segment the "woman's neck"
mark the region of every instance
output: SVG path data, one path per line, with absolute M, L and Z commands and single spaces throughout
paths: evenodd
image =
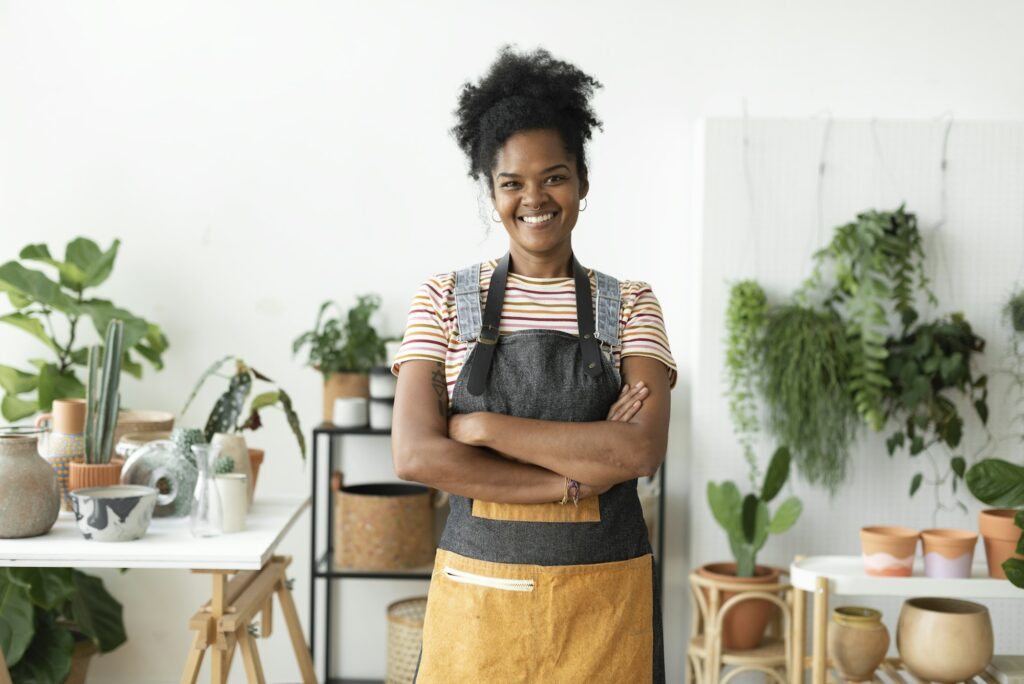
M 523 276 L 533 278 L 555 278 L 572 276 L 572 252 L 570 247 L 566 250 L 561 250 L 557 253 L 540 255 L 527 253 L 513 247 L 511 249 L 510 272 Z

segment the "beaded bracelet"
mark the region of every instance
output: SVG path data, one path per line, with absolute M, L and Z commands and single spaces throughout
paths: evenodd
M 580 483 L 577 481 L 567 477 L 565 479 L 565 487 L 562 499 L 560 503 L 564 505 L 571 500 L 574 505 L 578 506 L 579 495 L 580 491 Z

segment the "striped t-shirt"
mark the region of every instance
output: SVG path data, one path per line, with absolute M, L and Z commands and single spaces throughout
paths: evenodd
M 397 375 L 401 363 L 411 360 L 430 360 L 445 363 L 448 393 L 450 399 L 467 355 L 468 345 L 458 340 L 459 334 L 455 295 L 455 272 L 432 276 L 417 290 L 410 308 L 404 338 L 391 370 Z M 578 336 L 574 278 L 532 278 L 509 272 L 499 334 L 535 329 L 557 330 Z M 612 351 L 616 369 L 621 368 L 621 357 L 630 355 L 651 357 L 661 361 L 668 369 L 671 386 L 676 384 L 677 368 L 669 347 L 661 307 L 649 284 L 637 281 L 620 281 L 621 296 L 619 326 L 621 346 Z M 486 302 L 488 288 L 497 260 L 481 263 L 481 312 Z M 592 292 L 596 292 L 596 280 L 592 270 L 590 274 Z

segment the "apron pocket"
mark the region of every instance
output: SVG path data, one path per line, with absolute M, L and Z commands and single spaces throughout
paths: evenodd
M 469 584 L 507 591 L 533 591 L 535 584 L 532 579 L 511 579 L 491 577 L 458 570 L 445 566 L 442 572 L 445 577 L 458 583 Z
M 497 503 L 474 499 L 472 505 L 472 515 L 475 517 L 501 521 L 518 522 L 569 523 L 600 522 L 599 496 L 592 496 L 580 500 L 577 505 L 556 503 L 532 504 L 511 504 Z

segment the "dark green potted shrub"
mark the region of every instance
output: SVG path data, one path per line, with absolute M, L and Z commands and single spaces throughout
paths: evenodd
M 120 244 L 117 239 L 105 252 L 89 239 L 78 237 L 66 246 L 64 260 L 54 258 L 45 244 L 31 244 L 22 249 L 18 260 L 0 264 L 0 292 L 6 293 L 14 311 L 0 316 L 0 322 L 16 327 L 35 337 L 46 349 L 49 358 L 31 362 L 35 368 L 28 370 L 0 364 L 0 386 L 5 391 L 0 410 L 7 421 L 13 422 L 32 415 L 38 411 L 49 411 L 54 399 L 85 398 L 85 387 L 76 370 L 88 364 L 88 347 L 83 329 L 88 321 L 99 336 L 103 336 L 110 321 L 116 319 L 123 321 L 125 326 L 122 360 L 122 369 L 135 377 L 142 377 L 142 366 L 135 355 L 144 359 L 158 370 L 163 367 L 162 356 L 168 346 L 167 339 L 158 326 L 92 294 L 92 289 L 102 285 L 111 274 Z M 55 270 L 56 279 L 25 265 L 34 262 Z
M 381 304 L 380 297 L 370 294 L 358 297 L 357 304 L 345 314 L 335 301 L 324 302 L 319 309 L 314 328 L 296 338 L 293 343 L 293 354 L 297 354 L 306 346 L 309 350 L 306 364 L 320 372 L 324 380 L 323 410 L 324 422 L 332 423 L 334 400 L 340 397 L 369 397 L 369 372 L 385 359 L 385 338 L 379 335 L 370 320 Z M 337 311 L 337 317 L 325 317 L 327 310 L 332 308 Z
M 757 585 L 770 584 L 778 582 L 778 570 L 757 565 L 757 555 L 767 541 L 769 534 L 782 534 L 793 526 L 802 512 L 802 503 L 797 497 L 788 497 L 772 515 L 769 505 L 781 491 L 789 477 L 791 456 L 785 447 L 780 447 L 773 454 L 759 492 L 742 495 L 735 483 L 728 481 L 720 483 L 709 482 L 707 486 L 708 504 L 715 519 L 727 534 L 735 561 L 730 563 L 711 563 L 698 568 L 698 574 L 713 580 L 750 584 L 752 590 L 757 590 Z M 750 600 L 742 602 L 725 617 L 722 630 L 722 648 L 747 649 L 756 647 L 763 637 L 765 628 L 774 614 L 775 606 L 767 601 Z M 728 600 L 728 594 L 721 599 Z
M 67 680 L 74 664 L 83 674 L 88 659 L 95 652 L 108 653 L 127 641 L 121 604 L 108 593 L 100 579 L 70 568 L 0 568 L 0 646 L 14 682 L 30 682 L 34 684 L 62 684 Z

